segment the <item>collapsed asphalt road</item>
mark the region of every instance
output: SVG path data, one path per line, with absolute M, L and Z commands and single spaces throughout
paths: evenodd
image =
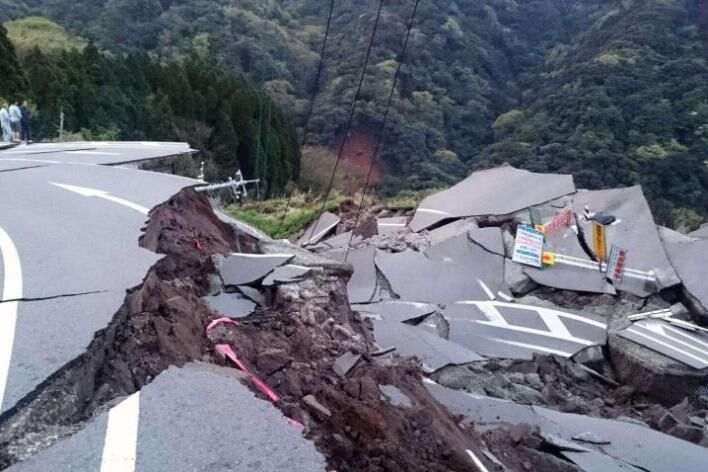
M 0 411 L 7 410 L 53 372 L 83 351 L 97 329 L 104 328 L 122 301 L 126 289 L 139 283 L 147 270 L 158 259 L 154 254 L 135 245 L 148 210 L 185 186 L 195 185 L 196 181 L 175 176 L 141 171 L 114 165 L 123 162 L 178 155 L 190 151 L 184 144 L 136 143 L 70 143 L 66 144 L 39 144 L 0 151 L 0 295 Z
M 454 222 L 413 232 L 399 214 L 377 221 L 365 214 L 366 231 L 358 230 L 347 264 L 343 264 L 351 224 L 336 217 L 314 226 L 301 240 L 310 250 L 253 236 L 217 219 L 205 198 L 188 189 L 153 209 L 140 245 L 164 257 L 151 266 L 141 284 L 131 290 L 106 329 L 98 333 L 83 354 L 68 363 L 0 418 L 0 467 L 15 471 L 52 470 L 143 471 L 182 470 L 399 470 L 700 471 L 705 469 L 708 402 L 700 330 L 691 331 L 687 311 L 677 304 L 684 292 L 654 235 L 642 251 L 654 251 L 649 267 L 638 266 L 631 282 L 607 289 L 596 265 L 590 270 L 571 239 L 553 241 L 560 269 L 543 268 L 543 278 L 509 260 L 514 246 L 507 236 L 524 223 L 526 205 L 540 205 L 545 219 L 574 201 L 573 189 L 563 177 L 556 193 L 550 179 L 542 195 L 527 191 L 513 202 L 513 214 L 464 215 L 470 211 L 498 212 L 488 206 L 449 209 L 423 204 L 423 213 L 455 215 Z M 593 197 L 617 206 L 622 217 L 645 204 L 635 200 L 616 202 L 612 193 Z M 619 245 L 637 236 L 618 227 L 611 233 Z M 588 284 L 595 289 L 579 293 L 562 288 L 565 283 Z M 627 316 L 651 311 L 653 319 L 631 319 Z M 484 199 L 499 198 L 486 186 Z

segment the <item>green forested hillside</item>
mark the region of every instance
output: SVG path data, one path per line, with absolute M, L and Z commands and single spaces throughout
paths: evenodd
M 643 183 L 662 223 L 677 224 L 708 214 L 708 180 L 704 147 L 708 134 L 708 91 L 706 87 L 706 8 L 704 0 L 422 0 L 395 98 L 380 165 L 383 178 L 378 190 L 388 193 L 448 184 L 473 169 L 506 162 L 535 170 L 573 172 L 581 185 L 593 188 Z M 212 50 L 221 64 L 257 83 L 302 126 L 311 90 L 317 92 L 307 140 L 311 144 L 335 148 L 342 138 L 379 0 L 336 0 L 323 77 L 319 85 L 313 83 L 329 2 L 318 0 L 0 0 L 13 8 L 0 9 L 0 20 L 38 13 L 56 20 L 73 33 L 95 41 L 99 48 L 114 52 L 149 51 L 169 61 Z M 414 0 L 386 0 L 353 131 L 356 144 L 347 156 L 366 163 L 378 128 Z
M 0 29 L 0 69 L 3 79 L 0 85 L 0 96 L 11 100 L 29 98 L 35 111 L 32 125 L 35 139 L 56 139 L 60 112 L 64 112 L 66 133 L 79 133 L 86 139 L 165 140 L 187 141 L 202 152 L 207 178 L 224 179 L 240 168 L 248 175 L 256 175 L 263 179 L 269 192 L 282 192 L 288 182 L 298 177 L 300 150 L 295 127 L 279 108 L 233 73 L 227 71 L 208 55 L 192 54 L 180 61 L 157 62 L 144 53 L 116 56 L 101 53 L 92 43 L 81 49 L 60 50 L 49 48 L 53 54 L 46 54 L 36 45 L 17 58 L 4 29 Z M 40 45 L 47 43 L 45 33 L 36 38 Z M 71 39 L 71 44 L 84 44 Z

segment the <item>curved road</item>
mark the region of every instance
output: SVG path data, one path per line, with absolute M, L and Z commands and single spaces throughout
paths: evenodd
M 128 162 L 136 158 L 170 156 L 178 149 L 184 153 L 185 145 L 128 143 L 123 148 L 112 144 L 101 146 L 110 150 L 93 155 L 88 148 L 98 148 L 90 142 L 76 146 L 87 150 L 70 154 L 73 163 L 31 163 L 21 159 L 38 157 L 45 161 L 67 162 L 65 147 L 56 146 L 59 152 L 51 153 L 52 145 L 41 145 L 0 151 L 0 295 L 0 411 L 5 411 L 65 363 L 83 352 L 96 331 L 105 327 L 123 300 L 126 289 L 138 284 L 159 256 L 139 247 L 137 243 L 149 209 L 164 201 L 184 187 L 196 184 L 195 180 L 127 168 L 104 165 L 108 151 L 113 162 Z M 37 154 L 31 156 L 19 153 L 28 150 Z

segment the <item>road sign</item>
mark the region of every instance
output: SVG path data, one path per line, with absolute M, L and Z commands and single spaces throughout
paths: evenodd
M 543 233 L 525 225 L 519 225 L 517 229 L 515 245 L 512 260 L 515 262 L 540 268 L 542 265 L 543 249 L 544 237 Z
M 543 231 L 545 234 L 549 234 L 558 229 L 563 227 L 567 227 L 571 224 L 572 212 L 568 207 L 555 215 L 545 226 Z
M 606 236 L 605 227 L 597 222 L 593 222 L 593 239 L 594 249 L 595 255 L 602 261 L 607 261 Z
M 628 251 L 620 248 L 612 244 L 607 269 L 607 277 L 612 280 L 618 283 L 621 283 L 625 268 Z

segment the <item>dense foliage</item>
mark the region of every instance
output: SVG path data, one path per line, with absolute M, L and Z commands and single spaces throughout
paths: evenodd
M 45 54 L 38 46 L 31 49 L 17 62 L 3 29 L 0 33 L 0 65 L 3 69 L 3 80 L 0 95 L 13 98 L 28 97 L 38 111 L 33 122 L 33 131 L 37 138 L 56 138 L 60 112 L 64 111 L 66 131 L 80 132 L 86 139 L 169 140 L 186 141 L 201 151 L 207 163 L 206 174 L 210 179 L 223 179 L 234 174 L 240 167 L 246 175 L 263 178 L 271 191 L 281 191 L 289 181 L 297 177 L 300 153 L 296 130 L 272 102 L 247 85 L 235 74 L 227 72 L 207 55 L 190 55 L 183 60 L 159 63 L 140 53 L 117 56 L 102 55 L 92 43 L 82 49 L 63 50 L 57 54 Z M 12 72 L 18 77 L 11 82 L 5 82 L 5 67 L 12 79 Z
M 595 188 L 642 183 L 661 223 L 677 225 L 698 221 L 698 215 L 708 216 L 708 180 L 705 150 L 708 137 L 708 67 L 706 63 L 707 4 L 702 0 L 422 0 L 395 98 L 381 163 L 385 177 L 378 189 L 392 193 L 404 188 L 418 189 L 450 184 L 473 169 L 506 162 L 534 170 L 572 172 L 581 186 Z M 317 92 L 307 142 L 332 148 L 341 142 L 379 0 L 336 1 L 322 82 L 313 83 L 329 1 L 303 0 L 0 0 L 0 20 L 32 14 L 46 15 L 103 48 L 116 52 L 149 51 L 169 60 L 213 50 L 219 63 L 261 85 L 302 127 L 311 91 Z M 361 142 L 376 136 L 414 0 L 384 0 L 384 10 L 363 89 L 354 132 Z

